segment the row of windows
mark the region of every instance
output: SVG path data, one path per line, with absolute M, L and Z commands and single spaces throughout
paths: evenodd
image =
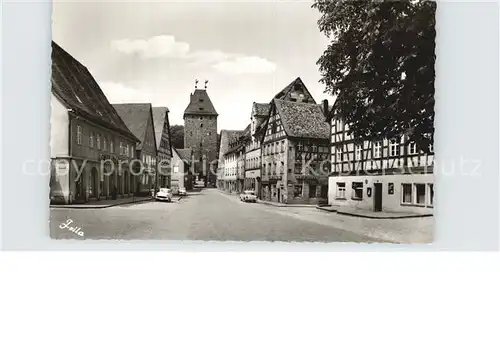
M 434 184 L 430 183 L 429 184 L 419 183 L 406 183 L 402 185 L 402 194 L 401 203 L 406 205 L 433 206 L 434 192 Z
M 363 198 L 363 183 L 361 182 L 353 182 L 352 184 L 351 199 L 356 200 L 362 200 Z M 337 185 L 336 192 L 336 198 L 339 199 L 346 199 L 346 183 L 344 182 L 339 182 L 335 185 Z
M 272 163 L 268 163 L 266 168 L 266 164 L 263 164 L 263 174 L 266 175 L 272 175 L 283 174 L 285 169 L 284 163 L 282 160 L 279 164 L 276 162 Z M 277 166 L 279 165 L 280 167 Z
M 235 176 L 237 172 L 237 167 L 232 167 L 230 168 L 225 168 L 224 171 L 225 176 Z
M 271 143 L 271 144 L 264 145 L 263 152 L 264 155 L 269 155 L 282 152 L 285 152 L 285 140 L 281 141 L 281 148 L 280 146 L 280 142 Z
M 247 159 L 247 168 L 252 169 L 256 168 L 260 168 L 260 164 L 261 160 L 260 161 L 260 156 L 258 156 L 253 158 Z
M 206 134 L 207 136 L 211 136 L 211 132 L 207 132 Z M 191 130 L 190 135 L 191 136 L 193 136 L 193 132 Z M 200 127 L 203 127 L 203 124 L 201 124 Z
M 433 206 L 434 194 L 434 184 L 430 183 L 429 184 L 421 183 L 403 183 L 401 186 L 401 204 L 406 205 Z M 363 182 L 353 182 L 350 197 L 354 200 L 363 200 Z M 336 199 L 347 199 L 346 182 L 336 182 Z M 391 189 L 393 189 L 393 183 L 389 183 L 389 194 L 392 194 Z
M 89 141 L 89 148 L 95 148 L 99 150 L 108 151 L 111 153 L 115 152 L 114 144 L 114 140 L 109 140 L 106 136 L 104 137 L 99 133 L 90 132 Z M 123 156 L 132 157 L 134 156 L 134 147 L 126 143 L 119 142 L 119 155 Z M 83 145 L 83 127 L 77 125 L 77 132 L 76 141 L 78 145 Z
M 399 141 L 392 139 L 389 144 L 389 156 L 392 157 L 401 156 L 401 145 L 397 142 Z M 379 141 L 373 143 L 371 151 L 372 158 L 376 159 L 382 157 L 382 143 Z M 364 151 L 370 151 L 370 149 L 363 149 L 362 145 L 358 144 L 354 146 L 355 154 L 355 160 L 363 160 L 362 153 Z M 335 148 L 337 161 L 341 161 L 344 160 L 344 153 L 348 151 L 343 150 L 344 146 Z M 407 146 L 408 150 L 407 155 L 418 155 L 416 144 L 413 142 Z M 429 151 L 433 152 L 432 144 Z

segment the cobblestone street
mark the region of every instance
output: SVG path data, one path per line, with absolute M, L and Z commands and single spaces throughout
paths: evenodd
M 63 239 L 75 239 L 80 237 L 66 229 L 61 229 L 59 225 L 69 219 L 73 220 L 72 224 L 82 228 L 85 239 L 117 239 L 136 240 L 159 239 L 182 240 L 219 240 L 242 241 L 291 241 L 302 242 L 306 241 L 329 242 L 343 241 L 356 242 L 371 242 L 379 240 L 371 240 L 364 236 L 362 231 L 369 231 L 374 222 L 364 219 L 354 218 L 321 212 L 313 208 L 282 208 L 257 204 L 240 202 L 238 197 L 225 194 L 213 189 L 206 189 L 200 192 L 190 194 L 178 202 L 169 203 L 151 202 L 125 205 L 101 209 L 69 209 L 51 208 L 51 225 L 52 238 Z M 355 228 L 360 230 L 355 232 L 347 228 Z M 412 231 L 416 230 L 414 225 Z

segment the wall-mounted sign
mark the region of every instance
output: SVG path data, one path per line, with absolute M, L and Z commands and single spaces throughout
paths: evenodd
M 393 195 L 394 193 L 394 183 L 388 183 L 388 194 Z
M 370 190 L 372 190 L 371 187 L 367 187 L 367 196 L 370 197 L 371 197 L 371 195 L 372 191 Z

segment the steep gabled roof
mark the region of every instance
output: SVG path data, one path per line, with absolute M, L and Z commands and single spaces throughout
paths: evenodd
M 113 106 L 123 120 L 127 126 L 132 132 L 140 141 L 140 143 L 137 147 L 137 149 L 141 149 L 145 138 L 146 130 L 148 124 L 148 120 L 152 120 L 152 105 L 149 103 L 126 103 L 122 104 L 113 104 Z
M 302 85 L 304 89 L 309 95 L 312 100 L 311 103 L 317 104 L 316 103 L 313 96 L 312 95 L 308 90 L 306 86 L 300 77 L 297 77 L 282 90 L 278 93 L 277 93 L 273 99 L 284 99 L 288 98 L 290 94 L 293 90 L 295 85 L 297 84 Z
M 197 89 L 190 96 L 190 102 L 184 112 L 184 116 L 189 115 L 204 115 L 219 116 L 215 109 L 206 91 L 207 90 Z
M 178 153 L 180 158 L 185 161 L 185 162 L 190 163 L 192 158 L 192 149 L 188 148 L 183 148 L 185 149 L 176 149 L 177 153 Z
M 269 112 L 270 104 L 268 103 L 261 103 L 253 102 L 252 110 L 252 114 L 255 116 L 260 117 L 264 117 L 268 116 Z
M 52 93 L 57 96 L 66 107 L 82 114 L 93 121 L 103 125 L 135 139 L 133 134 L 122 120 L 108 100 L 88 69 L 52 40 L 52 72 L 51 76 L 52 88 Z
M 169 109 L 166 107 L 152 107 L 153 120 L 154 124 L 156 143 L 157 147 L 159 148 L 161 144 L 161 140 L 163 133 L 163 129 L 165 122 L 167 125 L 167 131 L 168 147 L 172 155 L 171 137 L 169 120 L 168 115 Z
M 326 139 L 330 139 L 330 125 L 325 121 L 325 117 L 320 107 L 316 104 L 293 102 L 285 101 L 278 99 L 274 99 L 273 102 L 280 116 L 285 132 L 289 137 Z
M 219 162 L 221 162 L 224 156 L 230 148 L 230 144 L 235 141 L 241 136 L 242 136 L 244 131 L 240 130 L 221 130 L 220 135 L 221 135 L 221 139 L 219 153 Z

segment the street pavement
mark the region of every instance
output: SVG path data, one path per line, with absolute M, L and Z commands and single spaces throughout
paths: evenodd
M 50 223 L 51 237 L 58 239 L 78 239 L 148 240 L 157 239 L 180 240 L 256 241 L 317 242 L 378 242 L 383 240 L 370 239 L 359 232 L 349 230 L 350 221 L 354 219 L 340 219 L 348 222 L 342 223 L 329 213 L 325 213 L 313 208 L 287 208 L 241 202 L 238 197 L 222 193 L 216 189 L 203 189 L 202 191 L 190 193 L 179 201 L 170 203 L 154 202 L 131 204 L 99 209 L 82 209 L 50 208 Z M 65 228 L 59 227 L 69 219 L 73 220 L 70 226 L 77 226 L 85 234 L 81 237 Z

